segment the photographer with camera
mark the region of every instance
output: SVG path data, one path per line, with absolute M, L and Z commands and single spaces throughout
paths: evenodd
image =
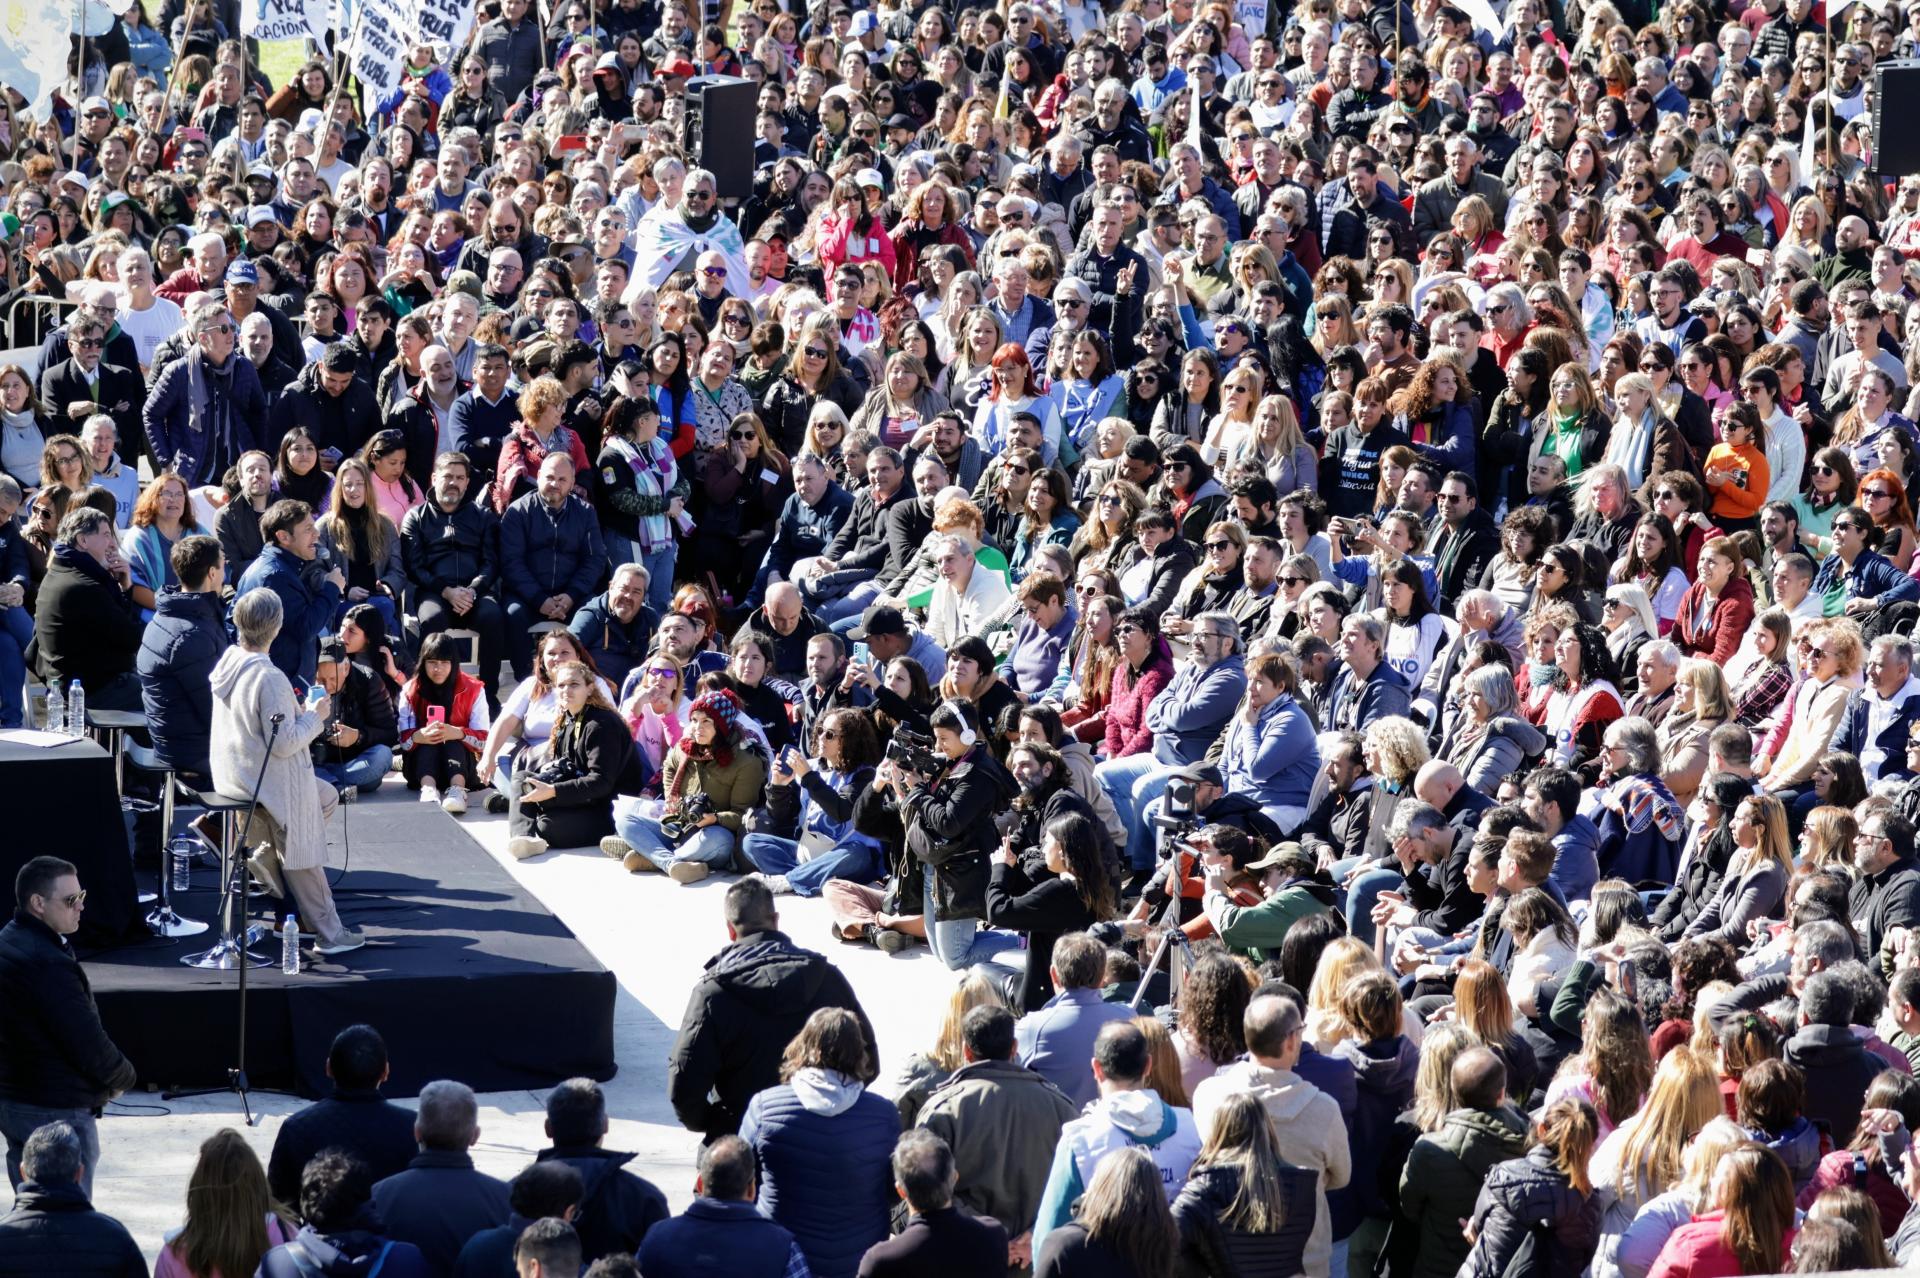
M 713 867 L 730 865 L 746 813 L 759 803 L 767 777 L 763 757 L 749 746 L 742 721 L 742 705 L 727 691 L 710 691 L 698 697 L 687 711 L 687 731 L 667 755 L 661 772 L 665 780 L 665 802 L 658 814 L 643 813 L 637 804 L 615 814 L 616 836 L 600 840 L 601 851 L 618 858 L 633 874 L 658 869 L 684 885 L 705 879 Z
M 1012 799 L 1018 786 L 993 756 L 973 705 L 949 699 L 931 714 L 932 751 L 899 761 L 894 754 L 906 733 L 898 734 L 888 756 L 900 764 L 897 773 L 882 773 L 883 782 L 897 794 L 905 825 L 907 846 L 926 868 L 924 931 L 937 956 L 948 969 L 959 970 L 970 963 L 979 921 L 984 915 L 989 858 L 999 841 L 994 818 Z
M 553 688 L 559 707 L 551 740 L 516 768 L 509 786 L 509 853 L 519 860 L 543 854 L 550 846 L 572 847 L 591 846 L 614 829 L 613 803 L 616 795 L 637 795 L 645 781 L 632 735 L 590 669 L 583 662 L 567 661 L 554 668 Z

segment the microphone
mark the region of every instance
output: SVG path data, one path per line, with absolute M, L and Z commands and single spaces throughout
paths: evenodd
M 284 711 L 280 713 L 276 713 L 270 716 L 270 722 L 273 726 L 278 727 L 284 723 L 285 716 Z

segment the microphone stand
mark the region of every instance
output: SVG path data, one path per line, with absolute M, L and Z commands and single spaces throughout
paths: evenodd
M 247 1033 L 247 971 L 256 959 L 247 950 L 245 907 L 246 895 L 246 861 L 242 854 L 258 805 L 260 792 L 277 737 L 286 717 L 283 712 L 270 716 L 270 733 L 249 802 L 245 819 L 240 825 L 230 857 L 229 871 L 224 890 L 231 895 L 227 909 L 240 908 L 242 928 L 237 947 L 238 1025 L 235 1064 L 227 1070 L 227 1086 L 162 1092 L 162 1099 L 171 1100 L 233 1091 L 239 1095 L 246 1127 L 254 1127 L 258 1122 L 251 1110 L 249 1095 L 253 1090 L 291 1096 L 284 1089 L 252 1088 L 246 1070 Z

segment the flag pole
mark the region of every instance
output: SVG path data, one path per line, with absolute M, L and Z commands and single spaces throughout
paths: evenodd
M 184 54 L 184 49 L 192 33 L 194 24 L 195 8 L 192 0 L 188 0 L 184 23 L 180 36 L 173 50 L 173 66 L 166 95 L 163 101 L 169 114 L 172 109 L 174 93 L 180 87 L 182 78 L 179 73 Z

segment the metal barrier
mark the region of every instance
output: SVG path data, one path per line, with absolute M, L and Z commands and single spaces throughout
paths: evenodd
M 58 326 L 63 309 L 76 309 L 80 303 L 62 298 L 33 294 L 24 294 L 16 298 L 8 310 L 6 328 L 10 342 L 16 341 L 15 335 L 19 333 L 19 315 L 23 305 L 41 312 L 45 322 L 45 328 L 49 329 Z

